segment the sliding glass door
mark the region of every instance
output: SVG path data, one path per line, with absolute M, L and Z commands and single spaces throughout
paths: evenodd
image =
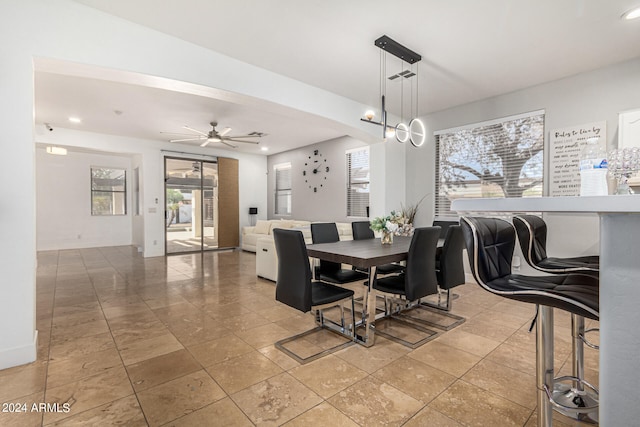
M 217 161 L 207 161 L 191 159 L 165 157 L 165 209 L 166 245 L 165 250 L 167 254 L 203 251 L 218 248 L 218 169 Z

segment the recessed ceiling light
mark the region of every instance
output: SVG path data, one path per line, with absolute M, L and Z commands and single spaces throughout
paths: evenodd
M 261 151 L 268 151 L 268 147 L 261 147 Z
M 626 12 L 622 15 L 622 19 L 628 20 L 632 20 L 640 17 L 640 7 L 636 7 L 636 8 L 630 10 Z
M 72 117 L 74 116 L 70 117 L 69 116 L 68 120 L 73 123 L 80 123 L 83 121 L 80 118 L 76 117 Z

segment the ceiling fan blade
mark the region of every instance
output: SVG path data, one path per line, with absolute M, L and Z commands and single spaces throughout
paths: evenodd
M 160 131 L 161 134 L 179 135 L 184 136 L 194 136 L 190 133 L 184 133 L 170 132 Z
M 249 134 L 247 135 L 231 135 L 227 138 L 241 139 L 240 138 L 244 139 L 245 138 L 260 138 L 263 136 L 261 135 L 255 135 Z
M 179 139 L 169 140 L 169 142 L 179 142 L 196 141 L 200 141 L 204 138 L 198 137 L 191 137 L 193 138 L 189 138 Z
M 229 133 L 232 129 L 233 128 L 227 127 L 226 128 L 222 130 L 222 131 L 218 133 L 219 136 L 223 136 Z
M 259 141 L 247 141 L 239 139 L 238 139 L 235 137 L 231 138 L 226 138 L 223 140 L 230 141 L 244 143 L 255 144 L 255 145 L 259 144 Z
M 205 147 L 211 142 L 212 142 L 211 140 L 207 138 L 202 144 L 200 144 L 201 147 Z
M 234 145 L 227 142 L 225 142 L 230 140 L 228 139 L 224 139 L 226 140 L 221 140 L 220 142 L 228 146 L 233 148 L 237 148 L 238 147 Z
M 192 128 L 186 125 L 185 125 L 182 127 L 191 131 L 201 135 L 204 136 L 208 136 L 208 134 L 199 130 L 195 129 Z

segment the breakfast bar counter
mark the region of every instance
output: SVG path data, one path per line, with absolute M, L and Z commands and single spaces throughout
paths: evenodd
M 600 233 L 600 372 L 599 378 L 600 398 L 599 420 L 601 426 L 630 426 L 640 424 L 640 407 L 637 403 L 638 389 L 640 381 L 640 255 L 640 195 L 617 195 L 610 196 L 472 199 L 459 199 L 452 202 L 452 209 L 462 215 L 476 215 L 487 216 L 493 213 L 549 212 L 568 213 L 592 213 L 599 215 Z

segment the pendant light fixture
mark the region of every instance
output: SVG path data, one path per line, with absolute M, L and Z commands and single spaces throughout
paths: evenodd
M 367 111 L 362 119 L 360 120 L 383 127 L 383 139 L 395 137 L 399 142 L 403 143 L 409 140 L 414 146 L 418 147 L 424 144 L 426 136 L 424 124 L 418 118 L 418 63 L 421 59 L 420 55 L 414 52 L 385 35 L 375 40 L 374 44 L 381 49 L 380 54 L 380 82 L 381 116 L 380 121 L 375 121 L 375 112 L 371 110 Z M 394 126 L 388 123 L 386 107 L 386 86 L 387 80 L 392 80 L 401 79 L 400 92 L 401 122 Z M 404 120 L 404 81 L 411 79 L 410 114 L 411 119 L 407 125 Z M 388 77 L 386 67 L 388 53 L 401 59 L 403 69 L 399 72 Z M 409 65 L 409 69 L 405 69 L 405 63 Z

